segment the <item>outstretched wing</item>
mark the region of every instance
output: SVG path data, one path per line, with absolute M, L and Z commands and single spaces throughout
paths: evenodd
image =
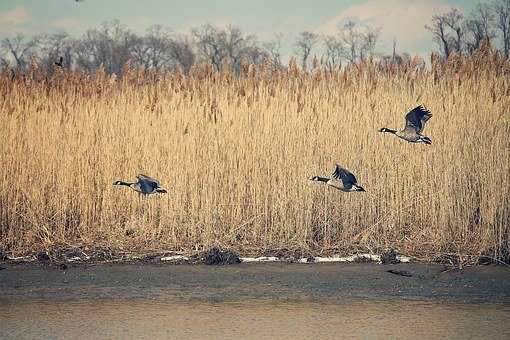
M 350 172 L 346 169 L 337 164 L 336 165 L 334 172 L 332 173 L 332 177 L 338 180 L 341 180 L 343 184 L 346 188 L 348 188 L 352 186 L 352 184 L 357 184 L 357 180 L 355 176 Z
M 142 174 L 139 174 L 135 177 L 139 180 L 141 180 L 156 183 L 154 184 L 160 185 L 159 181 L 153 178 Z
M 141 187 L 144 187 L 150 190 L 145 190 L 148 192 L 150 192 L 159 187 L 160 187 L 160 185 L 159 181 L 151 177 L 141 174 L 140 174 L 136 176 L 139 181 Z
M 432 116 L 429 110 L 420 105 L 407 113 L 405 117 L 406 124 L 404 129 L 412 129 L 419 133 L 420 133 L 424 130 L 425 124 Z

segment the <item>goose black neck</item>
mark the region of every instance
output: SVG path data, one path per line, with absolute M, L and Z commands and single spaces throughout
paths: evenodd
M 329 178 L 317 176 L 316 175 L 315 180 L 323 182 L 328 182 L 329 180 Z
M 383 128 L 379 131 L 382 132 L 395 134 L 398 131 L 387 128 Z
M 132 183 L 121 181 L 117 181 L 115 184 L 117 185 L 130 186 L 134 183 Z

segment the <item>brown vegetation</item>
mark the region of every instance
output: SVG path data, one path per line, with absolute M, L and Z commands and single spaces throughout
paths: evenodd
M 288 69 L 273 69 L 268 65 L 243 67 L 238 77 L 225 67 L 217 73 L 211 66 L 193 67 L 188 75 L 127 69 L 122 80 L 98 71 L 95 76 L 59 69 L 49 78 L 33 69 L 24 75 L 0 74 L 0 246 L 16 256 L 62 246 L 104 247 L 139 252 L 157 249 L 195 251 L 217 245 L 244 253 L 262 253 L 280 248 L 315 253 L 378 252 L 389 247 L 427 261 L 454 254 L 463 259 L 485 255 L 502 260 L 508 255 L 510 210 L 509 136 L 510 72 L 509 62 L 486 49 L 469 58 L 451 56 L 447 63 L 432 62 L 431 70 L 420 69 L 414 62 L 382 69 L 369 61 L 334 72 L 318 66 L 309 73 L 303 72 L 292 62 Z M 410 144 L 376 132 L 382 126 L 402 126 L 405 111 L 423 102 L 434 114 L 425 131 L 433 140 L 432 146 Z M 307 181 L 310 175 L 330 173 L 336 161 L 352 170 L 367 192 L 347 194 Z M 139 172 L 158 177 L 170 194 L 140 200 L 134 192 L 113 186 L 114 180 L 131 178 Z

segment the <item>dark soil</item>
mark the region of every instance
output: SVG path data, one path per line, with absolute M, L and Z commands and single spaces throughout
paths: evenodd
M 391 250 L 386 251 L 381 254 L 381 263 L 384 264 L 397 264 L 400 262 L 397 258 L 397 252 L 393 249 L 389 249 Z
M 402 270 L 389 270 L 386 272 L 393 274 L 402 276 L 406 277 L 410 277 L 414 276 L 410 272 Z
M 237 264 L 241 262 L 238 255 L 230 251 L 226 250 L 221 250 L 220 248 L 214 247 L 208 251 L 203 255 L 201 259 L 203 264 L 210 265 L 224 265 Z
M 3 250 L 5 249 L 0 248 L 0 261 L 4 261 L 7 260 L 7 253 Z
M 36 257 L 39 262 L 46 263 L 50 261 L 50 258 L 47 252 L 43 251 L 40 252 L 36 254 L 38 255 Z

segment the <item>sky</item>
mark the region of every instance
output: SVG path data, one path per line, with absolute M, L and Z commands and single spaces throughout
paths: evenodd
M 433 15 L 443 13 L 454 6 L 467 14 L 480 0 L 304 0 L 259 0 L 253 1 L 231 0 L 85 0 L 78 2 L 74 0 L 0 0 L 0 38 L 12 35 L 19 32 L 29 35 L 62 31 L 78 36 L 90 28 L 98 27 L 102 22 L 117 19 L 135 32 L 142 33 L 151 25 L 160 24 L 182 33 L 188 32 L 191 28 L 206 23 L 221 26 L 232 24 L 240 27 L 245 33 L 254 34 L 262 41 L 271 40 L 276 32 L 283 34 L 284 52 L 291 53 L 293 41 L 297 32 L 306 30 L 324 34 L 334 33 L 338 26 L 350 20 L 360 21 L 382 30 L 377 48 L 378 53 L 390 53 L 393 39 L 397 40 L 397 50 L 401 52 L 405 51 L 414 54 L 425 54 L 433 48 L 432 36 L 424 27 Z

